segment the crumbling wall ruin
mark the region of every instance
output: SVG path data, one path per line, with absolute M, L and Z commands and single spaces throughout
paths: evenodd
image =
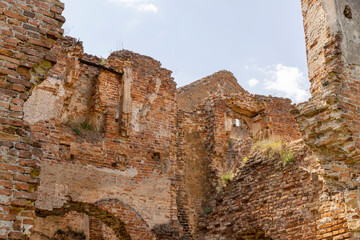
M 36 209 L 40 212 L 46 211 L 46 215 L 42 214 L 36 218 L 35 229 L 41 228 L 41 218 L 56 215 L 61 208 L 63 212 L 78 211 L 72 207 L 72 202 L 97 206 L 101 203 L 116 200 L 122 202 L 105 209 L 110 216 L 118 217 L 126 227 L 130 239 L 152 239 L 156 236 L 153 230 L 162 225 L 176 228 L 172 223 L 177 221 L 173 177 L 176 160 L 175 149 L 176 133 L 174 128 L 176 121 L 175 84 L 170 77 L 170 71 L 160 68 L 160 64 L 151 58 L 125 51 L 113 53 L 104 64 L 100 59 L 83 54 L 81 43 L 67 37 L 57 42 L 59 63 L 49 72 L 47 79 L 35 88 L 32 95 L 25 104 L 25 121 L 29 121 L 35 138 L 41 145 L 41 170 L 39 174 L 40 181 L 37 192 Z M 37 111 L 52 113 L 48 115 L 37 115 Z M 98 217 L 96 213 L 85 212 L 90 216 Z M 107 224 L 108 227 L 114 228 L 113 224 Z M 54 224 L 48 219 L 48 225 Z M 43 98 L 49 99 L 44 103 Z
M 344 229 L 351 232 L 351 236 L 354 240 L 360 237 L 358 231 L 360 226 L 359 215 L 358 177 L 359 171 L 357 164 L 359 156 L 359 128 L 358 115 L 359 97 L 357 93 L 359 85 L 359 56 L 357 52 L 359 45 L 359 16 L 360 6 L 357 1 L 302 1 L 308 61 L 309 75 L 311 83 L 312 98 L 308 102 L 298 105 L 299 111 L 297 117 L 305 140 L 308 145 L 316 154 L 320 160 L 321 168 L 320 172 L 325 184 L 322 195 L 320 211 L 321 215 L 319 236 L 326 238 L 332 237 L 337 238 L 338 232 L 332 228 L 336 221 L 345 220 Z
M 317 228 L 316 223 L 320 216 L 318 212 L 319 204 L 319 197 L 322 184 L 316 172 L 318 161 L 311 153 L 303 143 L 295 140 L 294 145 L 298 149 L 293 149 L 295 156 L 294 161 L 285 165 L 278 155 L 266 155 L 258 151 L 252 152 L 239 168 L 236 177 L 223 188 L 213 199 L 212 212 L 204 215 L 199 224 L 196 239 L 218 240 L 223 239 L 317 239 Z M 342 229 L 343 221 L 338 224 Z M 264 234 L 259 238 L 258 234 Z
M 246 91 L 237 83 L 237 80 L 231 72 L 226 71 L 222 70 L 211 75 L 196 81 L 188 85 L 178 88 L 178 94 L 177 103 L 180 109 L 188 112 L 193 110 L 206 99 L 211 95 L 220 94 L 241 93 Z
M 295 216 L 280 215 L 288 225 L 283 226 L 276 220 L 282 212 L 282 206 L 276 206 L 277 202 L 276 198 L 285 192 L 281 189 L 272 189 L 272 183 L 278 181 L 275 176 L 282 176 L 286 171 L 277 170 L 271 183 L 257 181 L 256 189 L 262 190 L 253 194 L 251 190 L 242 192 L 243 183 L 258 167 L 265 168 L 270 166 L 270 159 L 258 161 L 259 166 L 254 166 L 249 173 L 238 175 L 230 186 L 238 190 L 225 191 L 214 205 L 216 211 L 208 216 L 209 227 L 200 225 L 205 231 L 205 239 L 226 239 L 234 235 L 241 239 L 255 239 L 258 233 L 264 232 L 264 237 L 276 239 L 359 239 L 359 217 L 358 176 L 359 170 L 357 165 L 358 151 L 358 102 L 356 93 L 358 88 L 358 57 L 357 50 L 359 42 L 358 31 L 360 5 L 354 1 L 313 0 L 315 1 L 302 1 L 307 50 L 309 74 L 311 83 L 312 98 L 307 102 L 300 104 L 292 111 L 295 115 L 306 144 L 313 152 L 314 159 L 309 162 L 310 166 L 318 161 L 318 166 L 309 171 L 308 167 L 301 169 L 309 172 L 313 175 L 303 174 L 297 170 L 293 171 L 289 178 L 281 179 L 278 185 L 294 182 L 302 175 L 301 183 L 310 183 L 298 189 L 300 195 L 306 202 L 296 201 L 291 203 L 289 196 L 282 196 L 290 201 L 286 205 L 290 211 L 305 207 L 302 212 L 313 212 L 312 220 L 309 216 Z M 258 216 L 248 212 L 249 208 L 255 211 L 252 204 L 259 202 L 262 207 Z M 249 198 L 249 205 L 239 205 L 243 198 Z M 311 190 L 312 200 L 306 198 L 307 192 L 312 187 L 316 187 Z M 237 223 L 225 219 L 230 210 L 231 220 L 238 219 Z M 270 225 L 266 224 L 268 215 L 274 222 Z M 316 185 L 311 179 L 319 179 L 321 184 Z M 279 194 L 274 196 L 272 194 L 262 195 L 263 191 Z M 277 166 L 272 166 L 266 173 L 274 170 Z M 307 219 L 311 219 L 308 223 L 302 224 Z M 242 166 L 239 171 L 246 171 Z M 252 162 L 257 158 L 248 159 Z M 273 208 L 279 212 L 272 212 Z M 306 162 L 306 158 L 300 161 Z
M 178 196 L 181 204 L 177 204 L 182 210 L 180 221 L 185 225 L 190 227 L 192 236 L 196 236 L 196 231 L 198 227 L 198 223 L 202 216 L 207 215 L 213 205 L 213 198 L 223 187 L 223 176 L 235 174 L 243 164 L 244 159 L 249 157 L 253 143 L 271 136 L 280 136 L 288 141 L 300 139 L 300 132 L 294 118 L 290 113 L 295 108 L 288 99 L 275 98 L 255 95 L 250 94 L 243 90 L 237 93 L 226 95 L 223 89 L 241 89 L 234 86 L 234 81 L 225 74 L 221 72 L 200 80 L 192 84 L 179 89 L 178 102 L 184 103 L 189 101 L 199 86 L 205 86 L 211 81 L 211 91 L 215 93 L 203 98 L 191 102 L 192 106 L 184 108 L 180 106 L 178 121 L 178 144 L 178 163 L 182 163 L 181 168 L 182 179 Z
M 358 103 L 359 41 L 360 4 L 355 1 L 318 0 L 302 1 L 312 99 L 295 107 L 288 99 L 252 95 L 245 91 L 230 72 L 221 71 L 177 90 L 170 72 L 154 59 L 127 51 L 114 52 L 106 60 L 84 53 L 82 43 L 70 37 L 62 37 L 62 25 L 65 20 L 61 15 L 64 5 L 56 0 L 31 1 L 5 0 L 0 2 L 0 211 L 0 239 L 62 239 L 290 239 L 359 239 L 359 170 L 357 162 L 359 156 Z M 272 136 L 279 137 L 288 143 L 296 156 L 292 163 L 284 164 L 278 155 L 267 155 L 253 150 L 254 143 Z M 234 179 L 224 181 L 224 175 L 235 175 Z

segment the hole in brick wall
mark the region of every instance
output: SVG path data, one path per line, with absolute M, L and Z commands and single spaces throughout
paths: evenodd
M 59 158 L 63 160 L 70 160 L 71 158 L 70 149 L 70 145 L 66 144 L 60 144 L 59 149 Z
M 111 166 L 115 168 L 119 167 L 122 168 L 126 168 L 127 166 L 127 156 L 125 155 L 118 155 L 116 159 L 117 160 L 112 163 L 111 162 Z
M 316 219 L 320 217 L 322 215 L 316 210 L 311 210 L 312 215 L 316 218 Z
M 233 120 L 233 128 L 230 134 L 231 138 L 239 139 L 243 139 L 251 136 L 250 131 L 250 129 L 248 125 L 245 120 L 238 118 L 237 118 Z
M 154 161 L 160 161 L 160 153 L 156 152 L 154 152 L 152 158 Z
M 344 10 L 344 14 L 346 18 L 351 19 L 352 19 L 352 11 L 349 5 L 346 5 Z
M 239 119 L 235 119 L 235 125 L 236 127 L 240 127 L 240 120 Z
M 160 172 L 161 173 L 162 173 L 166 172 L 168 168 L 167 163 L 167 162 L 162 160 L 161 157 L 160 153 L 158 152 L 153 152 L 152 157 L 152 158 L 154 162 L 154 169 Z

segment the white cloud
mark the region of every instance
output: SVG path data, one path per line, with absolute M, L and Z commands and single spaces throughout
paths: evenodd
M 138 10 L 141 11 L 145 11 L 152 12 L 156 13 L 158 10 L 158 8 L 153 4 L 149 4 L 145 3 L 147 4 L 143 4 L 137 7 Z
M 255 78 L 251 78 L 253 79 L 250 79 L 248 83 L 250 87 L 256 87 L 254 86 L 258 85 L 259 82 L 260 81 Z
M 275 65 L 275 69 L 268 71 L 268 75 L 270 79 L 265 80 L 265 88 L 270 90 L 274 90 L 285 93 L 285 97 L 291 98 L 297 102 L 305 101 L 309 96 L 309 94 L 304 85 L 307 81 L 302 72 L 296 67 L 291 67 L 285 66 L 281 64 Z
M 286 97 L 291 99 L 295 102 L 299 103 L 307 100 L 310 96 L 309 90 L 310 84 L 308 80 L 298 67 L 294 67 L 286 66 L 282 64 L 262 66 L 256 65 L 258 64 L 254 64 L 249 66 L 245 66 L 245 69 L 256 76 L 248 81 L 249 86 L 258 93 L 268 95 L 266 94 L 270 94 L 276 96 Z
M 151 12 L 155 13 L 158 12 L 158 9 L 155 4 L 151 3 L 150 4 L 148 0 L 109 0 L 107 1 L 119 4 L 120 4 L 126 7 L 133 8 L 139 11 L 147 12 Z

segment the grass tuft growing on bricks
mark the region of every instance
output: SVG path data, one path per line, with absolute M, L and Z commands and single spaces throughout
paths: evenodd
M 273 157 L 275 155 L 279 155 L 281 158 L 284 164 L 285 165 L 293 161 L 294 159 L 294 154 L 292 150 L 288 147 L 284 139 L 274 136 L 275 137 L 271 137 L 261 140 L 257 141 L 253 146 L 252 148 L 252 152 L 257 151 L 259 151 L 269 157 Z

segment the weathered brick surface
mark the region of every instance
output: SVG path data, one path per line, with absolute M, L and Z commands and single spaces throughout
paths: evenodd
M 179 221 L 183 227 L 188 238 L 193 236 L 198 220 L 199 215 L 204 207 L 206 207 L 208 200 L 211 196 L 213 189 L 211 181 L 213 172 L 211 170 L 209 163 L 211 162 L 209 152 L 212 142 L 210 125 L 212 121 L 211 112 L 198 110 L 197 112 L 192 113 L 188 113 L 180 111 L 178 115 L 178 153 L 178 181 L 177 202 Z
M 117 239 L 116 235 L 113 229 L 107 226 L 99 219 L 95 217 L 87 215 L 86 213 L 81 213 L 73 211 L 67 213 L 62 216 L 49 216 L 44 218 L 36 217 L 36 226 L 32 230 L 32 235 L 31 239 L 43 239 L 47 237 L 50 239 L 58 234 L 60 229 L 64 229 L 63 232 L 83 233 L 82 237 L 84 236 L 88 239 L 104 239 L 106 240 Z
M 349 49 L 342 46 L 346 33 L 349 29 L 338 26 L 350 20 L 345 18 L 343 13 L 339 13 L 345 7 L 346 2 L 333 4 L 322 1 L 303 1 L 303 7 L 304 23 L 307 47 L 309 75 L 311 83 L 311 89 L 312 97 L 309 101 L 299 105 L 300 112 L 298 118 L 305 140 L 315 151 L 320 153 L 319 157 L 329 160 L 328 155 L 334 160 L 344 160 L 350 157 L 355 162 L 358 155 L 358 135 L 356 106 L 358 102 L 355 95 L 357 86 L 358 66 L 354 63 L 352 64 L 345 59 L 345 54 Z M 357 11 L 360 9 L 352 8 Z
M 87 239 L 324 239 L 359 239 L 360 220 L 358 184 L 360 173 L 358 166 L 359 148 L 358 92 L 360 55 L 356 54 L 359 48 L 360 3 L 353 1 L 302 0 L 312 99 L 294 107 L 288 99 L 252 95 L 245 91 L 230 72 L 221 71 L 177 90 L 170 71 L 162 68 L 160 63 L 154 59 L 127 51 L 114 52 L 107 60 L 83 53 L 82 43 L 70 37 L 63 37 L 61 26 L 65 20 L 61 15 L 64 5 L 56 0 L 0 0 L 0 239 L 21 239 L 33 232 L 31 239 L 72 238 L 76 231 L 83 232 Z M 270 136 L 278 136 L 292 142 L 296 158 L 295 162 L 284 166 L 278 156 L 251 152 L 252 143 Z M 221 176 L 232 172 L 237 175 L 231 184 L 225 186 Z M 307 146 L 298 141 L 302 137 Z
M 358 231 L 360 227 L 358 199 L 358 179 L 359 169 L 357 165 L 359 157 L 359 132 L 358 111 L 359 101 L 358 97 L 359 79 L 359 55 L 357 51 L 359 44 L 356 36 L 360 30 L 358 26 L 360 22 L 359 14 L 360 6 L 357 1 L 302 1 L 309 73 L 312 97 L 309 101 L 298 106 L 299 111 L 297 117 L 304 139 L 320 160 L 320 171 L 327 189 L 322 194 L 320 211 L 322 216 L 318 223 L 319 227 L 318 238 L 328 238 L 341 239 L 351 237 L 356 240 L 359 236 Z M 342 237 L 334 237 L 340 231 L 347 234 Z
M 179 183 L 178 200 L 179 221 L 185 228 L 189 228 L 192 236 L 195 236 L 199 217 L 205 214 L 211 203 L 212 196 L 220 190 L 223 184 L 222 176 L 232 172 L 236 173 L 238 168 L 242 166 L 243 159 L 249 155 L 253 142 L 274 135 L 280 136 L 284 139 L 292 140 L 300 138 L 300 132 L 294 118 L 289 112 L 294 108 L 288 99 L 275 98 L 249 94 L 243 90 L 237 93 L 226 95 L 221 89 L 233 88 L 241 90 L 240 86 L 235 87 L 236 81 L 227 78 L 228 74 L 218 75 L 214 80 L 211 76 L 203 79 L 212 79 L 211 86 L 204 85 L 206 89 L 211 87 L 212 94 L 197 102 L 192 100 L 192 112 L 179 110 L 178 117 L 178 162 L 180 179 Z M 198 90 L 199 81 L 194 83 L 198 83 L 183 87 L 187 91 L 179 90 L 183 93 L 177 98 L 184 103 L 191 98 Z
M 213 148 L 209 150 L 212 161 L 212 169 L 215 171 L 219 181 L 221 175 L 232 171 L 236 172 L 236 169 L 249 152 L 252 142 L 272 136 L 279 136 L 284 139 L 293 140 L 300 138 L 300 133 L 294 118 L 290 113 L 293 107 L 288 99 L 276 98 L 248 94 L 247 92 L 239 94 L 235 94 L 227 96 L 216 96 L 210 97 L 204 107 L 206 109 L 211 109 L 213 115 L 213 119 L 211 127 L 212 127 L 212 142 Z M 234 148 L 236 146 L 242 145 L 244 148 L 240 151 Z M 235 150 L 235 158 L 231 157 L 230 152 Z
M 308 151 L 306 146 L 298 141 L 294 144 L 295 161 L 285 165 L 278 155 L 267 155 L 257 152 L 253 152 L 245 163 L 238 169 L 237 176 L 220 191 L 214 198 L 211 207 L 212 213 L 204 215 L 200 222 L 196 239 L 255 239 L 258 234 L 265 233 L 262 239 L 296 239 L 316 239 L 317 233 L 317 226 L 319 201 L 322 185 L 315 170 L 318 164 L 315 156 Z
M 174 175 L 176 164 L 176 105 L 175 100 L 176 88 L 169 71 L 160 67 L 160 63 L 148 57 L 125 51 L 113 53 L 106 61 L 83 54 L 81 44 L 74 39 L 64 37 L 55 48 L 59 61 L 50 72 L 47 79 L 33 90 L 33 94 L 25 104 L 25 119 L 32 123 L 31 128 L 35 139 L 41 143 L 41 162 L 40 183 L 37 193 L 36 207 L 39 211 L 46 210 L 49 217 L 71 201 L 95 205 L 111 199 L 120 200 L 132 210 L 128 212 L 123 208 L 113 204 L 108 206 L 107 211 L 120 219 L 124 224 L 132 239 L 152 239 L 159 228 L 162 235 L 170 234 L 164 231 L 164 227 L 176 230 L 177 214 Z M 42 102 L 46 97 L 48 102 Z M 38 115 L 38 108 L 42 109 Z
M 41 0 L 37 1 L 3 0 L 0 3 L 0 115 L 0 166 L 2 178 L 0 197 L 1 218 L 0 223 L 0 239 L 21 239 L 23 235 L 28 235 L 33 224 L 34 202 L 36 195 L 32 185 L 38 181 L 31 177 L 35 177 L 34 170 L 38 168 L 39 164 L 38 146 L 34 143 L 28 127 L 23 121 L 23 106 L 30 94 L 30 88 L 43 79 L 48 69 L 41 67 L 53 65 L 56 59 L 50 50 L 56 41 L 63 33 L 61 26 L 65 20 L 61 15 L 64 6 L 61 2 L 56 0 L 49 1 Z
M 178 88 L 178 94 L 177 101 L 179 109 L 186 111 L 191 111 L 195 109 L 197 105 L 201 104 L 203 101 L 211 95 L 219 93 L 224 94 L 236 93 L 245 92 L 245 90 L 238 84 L 237 80 L 231 72 L 225 71 L 220 71 L 194 82 L 188 85 Z

